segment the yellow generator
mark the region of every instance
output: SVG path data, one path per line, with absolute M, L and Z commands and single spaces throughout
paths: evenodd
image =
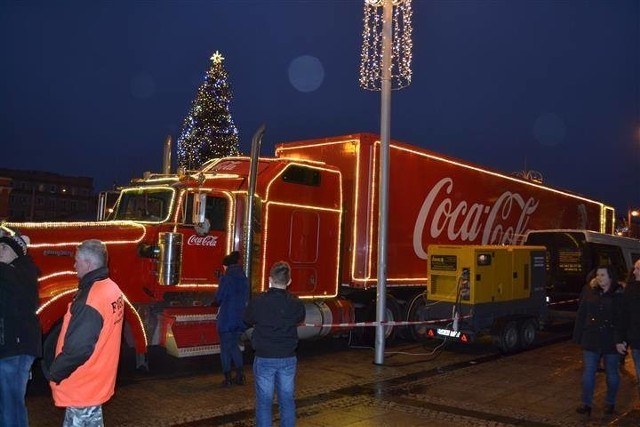
M 435 322 L 426 326 L 427 337 L 453 339 L 464 342 L 472 342 L 480 334 L 491 334 L 501 351 L 510 352 L 528 347 L 533 343 L 538 329 L 543 325 L 546 314 L 545 285 L 545 246 L 430 245 L 428 249 L 428 283 L 426 312 L 424 317 Z

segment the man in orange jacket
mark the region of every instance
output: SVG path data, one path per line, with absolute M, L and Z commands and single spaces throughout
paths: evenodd
M 57 341 L 55 357 L 48 368 L 45 366 L 44 370 L 51 387 L 55 405 L 66 408 L 63 426 L 103 426 L 102 404 L 110 399 L 114 393 L 121 340 L 124 310 L 124 298 L 121 290 L 109 277 L 107 265 L 108 256 L 105 244 L 98 240 L 86 240 L 77 247 L 75 258 L 75 268 L 79 281 L 78 290 L 64 317 L 61 331 Z

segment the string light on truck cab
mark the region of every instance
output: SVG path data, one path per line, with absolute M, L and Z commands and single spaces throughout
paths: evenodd
M 354 211 L 352 214 L 352 234 L 353 242 L 358 242 L 357 238 L 359 234 L 358 227 L 360 226 L 357 220 L 357 215 L 360 210 L 360 196 L 358 187 L 360 180 L 360 153 L 361 145 L 359 139 L 349 139 L 351 140 L 332 141 L 316 143 L 302 144 L 288 147 L 284 146 L 278 147 L 276 154 L 278 155 L 289 150 L 310 148 L 327 147 L 331 147 L 330 150 L 335 150 L 335 146 L 339 145 L 343 146 L 343 151 L 348 154 L 353 154 L 356 162 L 355 171 L 354 206 Z M 357 250 L 352 250 L 350 266 L 350 273 L 352 281 L 358 281 L 362 279 L 356 277 L 355 271 L 356 269 L 356 260 Z M 302 159 L 306 161 L 309 160 L 300 155 L 292 157 L 283 157 L 285 158 Z M 342 193 L 342 184 L 340 189 Z
M 144 324 L 138 312 L 133 305 L 129 300 L 126 295 L 123 294 L 123 298 L 129 308 L 129 310 L 125 313 L 129 313 L 129 312 L 133 313 L 139 325 L 138 329 L 142 331 L 143 335 L 145 349 L 148 345 L 148 341 L 147 334 L 145 329 Z
M 61 272 L 56 272 L 51 274 L 39 277 L 38 280 L 39 282 L 43 282 L 51 278 L 63 276 L 68 275 L 76 276 L 77 275 L 76 271 L 59 271 Z
M 52 297 L 52 298 L 42 305 L 35 311 L 38 316 L 52 304 L 57 301 L 66 296 L 77 292 L 77 288 L 74 284 L 74 287 L 61 292 Z M 144 344 L 147 348 L 148 342 L 147 335 L 141 318 L 137 311 L 127 297 L 123 293 L 123 298 L 129 308 L 128 312 L 133 313 L 135 318 L 139 324 L 139 328 L 143 333 Z M 61 272 L 59 272 L 66 274 L 70 272 Z M 77 273 L 75 271 L 70 273 L 75 274 Z M 54 275 L 49 275 L 50 277 Z
M 62 298 L 67 295 L 74 293 L 77 291 L 77 287 L 75 285 L 73 288 L 69 289 L 66 290 L 57 294 L 50 299 L 50 300 L 43 304 L 36 310 L 36 314 L 38 315 L 43 311 L 49 306 L 58 300 Z
M 174 287 L 184 289 L 188 288 L 201 289 L 216 289 L 218 288 L 218 284 L 208 283 L 180 283 L 172 286 Z
M 39 229 L 74 228 L 82 229 L 87 227 L 98 228 L 113 228 L 115 226 L 129 227 L 139 229 L 140 235 L 129 240 L 102 240 L 105 244 L 110 245 L 135 244 L 143 240 L 146 234 L 146 227 L 136 222 L 127 220 L 120 221 L 88 222 L 75 222 L 71 223 L 53 222 L 23 223 L 16 224 L 10 223 L 5 224 L 16 227 L 22 230 Z M 77 246 L 83 241 L 69 241 L 56 243 L 50 242 L 30 243 L 28 248 L 56 247 L 73 246 Z
M 265 222 L 263 236 L 263 242 L 267 242 L 269 231 L 269 215 L 271 205 L 276 206 L 284 206 L 295 207 L 299 209 L 306 209 L 318 211 L 333 212 L 337 214 L 338 229 L 342 229 L 342 207 L 343 203 L 342 184 L 342 175 L 340 171 L 308 164 L 307 163 L 291 162 L 276 174 L 266 186 L 265 195 Z M 322 171 L 336 175 L 338 180 L 339 196 L 337 208 L 320 206 L 297 204 L 288 203 L 269 200 L 270 191 L 272 186 L 291 165 L 301 166 Z M 266 275 L 266 251 L 262 252 L 262 270 L 260 283 L 264 286 Z M 341 237 L 339 232 L 335 252 L 335 265 L 339 266 L 339 251 L 341 243 Z M 339 279 L 339 269 L 336 267 L 335 276 L 335 293 L 332 295 L 324 295 L 325 298 L 333 297 L 337 295 Z

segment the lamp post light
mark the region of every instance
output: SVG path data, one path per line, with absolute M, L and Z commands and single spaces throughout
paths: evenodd
M 629 208 L 628 212 L 627 221 L 627 230 L 628 228 L 627 235 L 629 237 L 640 237 L 640 233 L 636 232 L 636 231 L 633 226 L 633 218 L 639 217 L 640 215 L 640 209 L 633 209 Z

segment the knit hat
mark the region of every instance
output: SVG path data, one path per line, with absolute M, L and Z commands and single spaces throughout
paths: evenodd
M 234 251 L 224 257 L 222 263 L 224 266 L 228 266 L 238 264 L 240 258 L 240 254 L 238 251 Z
M 29 237 L 22 235 L 14 234 L 12 235 L 5 235 L 0 238 L 0 242 L 9 246 L 15 253 L 18 257 L 23 256 L 27 254 L 27 246 L 30 241 Z

